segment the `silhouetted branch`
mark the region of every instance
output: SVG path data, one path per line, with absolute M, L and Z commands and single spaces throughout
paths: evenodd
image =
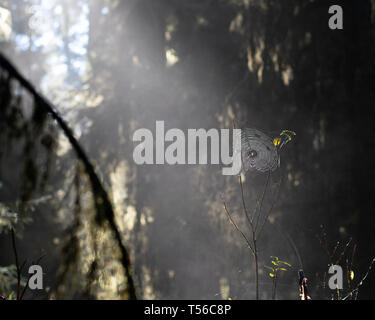
M 371 262 L 366 273 L 358 284 L 355 289 L 351 291 L 348 295 L 343 298 L 342 299 L 342 300 L 346 300 L 348 297 L 353 295 L 353 293 L 356 293 L 356 299 L 359 291 L 359 289 L 363 284 L 364 282 L 367 278 L 375 262 L 375 257 Z
M 278 199 L 279 194 L 281 185 L 282 183 L 282 177 L 281 175 L 278 185 L 277 190 L 276 190 L 274 198 L 270 208 L 265 218 L 258 234 L 258 240 L 266 223 L 269 217 L 273 210 L 274 206 Z
M 15 237 L 14 229 L 12 227 L 11 230 L 11 234 L 13 251 L 14 253 L 16 266 L 17 276 L 16 300 L 22 300 L 26 291 L 27 290 L 29 281 L 32 275 L 33 274 L 29 274 L 28 278 L 24 287 L 21 294 L 21 285 L 22 271 L 25 265 L 27 260 L 24 261 L 21 266 L 19 266 L 19 262 L 16 244 Z M 43 254 L 42 256 L 38 258 L 36 264 L 39 264 L 40 260 L 45 256 Z M 0 298 L 4 299 L 3 300 L 9 299 L 1 296 Z M 34 265 L 35 263 L 32 260 L 31 265 Z
M 31 275 L 30 273 L 27 279 L 26 284 L 21 294 L 20 299 L 21 301 L 23 298 L 25 293 L 26 293 L 31 276 L 32 278 L 32 273 Z M 35 264 L 32 260 L 31 265 L 37 264 L 37 265 L 39 264 L 41 260 L 45 255 L 42 255 L 42 256 L 38 258 L 38 259 Z
M 249 217 L 248 211 L 246 207 L 246 204 L 244 199 L 244 195 L 242 179 L 241 175 L 239 175 L 239 179 L 241 192 L 241 196 L 243 208 L 245 215 L 252 230 L 253 228 L 253 217 Z
M 241 234 L 248 246 L 254 254 L 255 253 L 253 248 L 246 236 L 240 229 L 236 223 L 235 223 L 230 214 L 227 208 L 226 203 L 227 202 L 223 201 L 224 208 L 230 221 L 234 226 L 239 233 Z
M 259 202 L 259 199 L 258 201 L 254 211 L 254 217 L 255 215 L 257 210 L 257 206 L 258 206 L 258 212 L 255 227 L 255 232 L 257 231 L 259 220 L 261 215 L 262 207 L 264 199 L 266 192 L 270 177 L 271 173 L 271 171 L 268 171 L 267 178 L 263 191 Z
M 130 269 L 130 258 L 127 250 L 122 241 L 120 233 L 115 221 L 114 216 L 113 208 L 108 196 L 95 172 L 94 168 L 92 164 L 78 142 L 75 138 L 72 131 L 65 122 L 51 103 L 47 99 L 37 92 L 33 85 L 21 75 L 15 67 L 0 52 L 0 64 L 9 74 L 9 76 L 15 79 L 34 97 L 35 105 L 41 108 L 54 119 L 62 130 L 72 146 L 78 157 L 83 163 L 90 180 L 93 192 L 95 196 L 94 199 L 97 212 L 97 221 L 102 222 L 103 218 L 107 220 L 111 229 L 114 234 L 115 239 L 120 249 L 121 255 L 121 262 L 124 268 L 126 277 L 128 282 L 128 291 L 130 299 L 136 299 L 136 295 L 135 288 Z M 100 216 L 104 213 L 104 217 Z
M 239 177 L 239 181 L 241 194 L 241 198 L 243 210 L 250 227 L 251 237 L 251 242 L 234 221 L 231 216 L 224 200 L 223 201 L 225 211 L 230 221 L 241 235 L 244 239 L 247 245 L 251 250 L 253 254 L 254 258 L 255 282 L 255 293 L 257 301 L 259 297 L 259 281 L 258 258 L 258 252 L 257 243 L 258 239 L 269 216 L 270 215 L 277 200 L 282 180 L 282 176 L 281 176 L 275 196 L 271 206 L 260 228 L 260 230 L 257 234 L 258 229 L 258 225 L 261 218 L 262 210 L 263 205 L 266 192 L 269 183 L 271 172 L 268 172 L 267 179 L 264 187 L 262 193 L 257 200 L 252 216 L 250 217 L 247 209 L 244 195 L 243 184 L 241 174 Z M 254 225 L 254 218 L 256 218 L 256 221 Z
M 18 256 L 15 239 L 15 236 L 13 228 L 11 228 L 11 233 L 13 252 L 14 252 L 15 260 L 17 275 L 17 281 L 16 296 L 17 300 L 20 300 L 20 295 L 21 277 L 21 269 L 19 265 Z

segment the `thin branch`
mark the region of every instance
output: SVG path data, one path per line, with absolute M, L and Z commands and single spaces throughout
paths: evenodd
M 17 275 L 17 280 L 16 299 L 18 300 L 22 300 L 25 293 L 28 287 L 28 284 L 30 279 L 32 275 L 30 274 L 28 277 L 26 284 L 21 293 L 21 285 L 22 271 L 24 267 L 26 264 L 27 260 L 24 261 L 21 266 L 19 266 L 19 262 L 17 250 L 16 245 L 14 229 L 12 227 L 11 230 L 12 245 L 15 258 Z M 38 258 L 36 264 L 39 264 L 40 260 L 46 255 L 42 255 L 42 256 Z M 3 300 L 7 300 L 7 298 L 1 297 Z M 34 265 L 34 261 L 30 264 Z
M 333 264 L 332 257 L 332 256 L 327 246 L 326 240 L 323 244 L 323 241 L 321 237 L 317 234 L 315 235 L 319 242 L 321 247 L 326 253 L 329 259 L 331 264 Z
M 23 289 L 22 293 L 20 297 L 20 300 L 22 300 L 27 289 L 29 285 L 30 277 L 31 279 L 32 274 L 29 274 L 25 287 Z M 38 259 L 35 264 L 32 260 L 31 265 L 37 264 L 37 265 L 39 264 L 41 260 L 45 255 L 42 255 L 42 256 L 38 258 Z
M 15 229 L 11 228 L 11 234 L 13 251 L 14 253 L 16 266 L 17 276 L 17 283 L 16 294 L 17 300 L 20 300 L 20 295 L 21 277 L 21 270 L 19 264 L 18 255 L 16 245 L 14 230 Z
M 375 257 L 370 264 L 366 273 L 362 279 L 358 284 L 355 289 L 350 292 L 349 293 L 349 294 L 345 296 L 342 300 L 346 300 L 349 296 L 353 296 L 352 295 L 355 291 L 357 296 L 358 294 L 359 288 L 361 287 L 369 274 L 375 262 Z
M 348 286 L 350 292 L 351 290 L 351 286 L 352 280 L 351 276 L 352 268 L 354 259 L 355 251 L 356 253 L 357 244 L 354 244 L 353 251 L 352 249 L 352 254 L 350 264 L 347 264 L 347 272 Z
M 27 262 L 27 260 L 26 258 L 22 264 L 21 263 L 20 269 L 20 273 L 22 273 L 23 269 L 25 266 Z
M 350 270 L 351 270 L 353 265 L 355 253 L 357 248 L 357 244 L 354 244 L 353 250 L 352 253 L 351 261 L 350 266 Z
M 338 265 L 345 254 L 352 240 L 352 238 L 350 238 L 343 250 L 337 260 L 335 264 Z M 334 252 L 333 255 L 334 257 Z
M 268 212 L 261 226 L 260 230 L 258 234 L 258 238 L 259 238 L 266 223 L 269 217 L 273 210 L 274 206 L 278 199 L 279 194 L 281 185 L 282 183 L 282 176 L 281 176 L 279 181 L 277 189 L 275 193 L 274 199 L 272 203 L 271 207 Z
M 257 231 L 259 220 L 260 218 L 263 205 L 263 203 L 267 188 L 269 183 L 271 172 L 272 171 L 268 171 L 267 179 L 265 185 L 263 192 L 261 196 L 260 201 L 258 199 L 258 201 L 255 208 L 254 215 L 254 217 L 257 209 L 258 206 L 258 213 L 255 228 L 255 232 Z
M 254 230 L 253 222 L 252 221 L 252 217 L 250 218 L 247 210 L 244 196 L 243 185 L 242 179 L 241 175 L 239 175 L 239 179 L 241 192 L 242 203 L 244 212 L 248 222 L 251 228 L 251 230 Z
M 224 208 L 227 215 L 230 221 L 234 226 L 236 229 L 242 236 L 248 246 L 251 250 L 254 255 L 255 255 L 255 252 L 252 246 L 246 236 L 240 229 L 234 221 L 231 216 L 227 208 L 225 201 L 223 201 Z

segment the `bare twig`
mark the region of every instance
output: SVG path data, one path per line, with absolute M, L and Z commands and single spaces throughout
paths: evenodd
M 353 293 L 356 293 L 356 299 L 359 291 L 360 286 L 361 287 L 368 276 L 375 262 L 375 257 L 371 262 L 366 273 L 358 284 L 355 289 L 350 292 L 349 293 L 349 294 L 345 296 L 342 300 L 346 300 L 348 297 L 353 295 Z
M 260 235 L 269 216 L 270 215 L 277 200 L 281 183 L 282 177 L 280 179 L 279 185 L 273 202 L 269 211 L 260 227 L 260 231 L 257 233 L 259 225 L 262 215 L 262 210 L 266 192 L 270 181 L 271 171 L 268 171 L 267 178 L 262 192 L 259 196 L 253 211 L 252 215 L 250 217 L 246 204 L 244 193 L 243 183 L 241 174 L 239 175 L 239 179 L 241 198 L 243 210 L 249 226 L 250 228 L 251 240 L 243 233 L 234 221 L 231 216 L 224 200 L 223 201 L 225 211 L 230 221 L 241 235 L 244 239 L 247 245 L 251 250 L 254 257 L 255 285 L 255 292 L 256 300 L 260 299 L 259 298 L 259 278 L 258 255 L 258 251 L 257 242 Z M 233 128 L 236 128 L 236 124 L 233 118 Z M 242 156 L 241 159 L 242 162 Z
M 244 239 L 247 245 L 251 250 L 254 257 L 255 286 L 255 291 L 256 299 L 259 300 L 259 278 L 258 255 L 258 249 L 257 245 L 259 237 L 269 216 L 270 215 L 277 200 L 281 183 L 282 178 L 281 178 L 273 201 L 271 207 L 268 212 L 262 224 L 258 233 L 259 222 L 261 219 L 263 203 L 265 198 L 266 191 L 269 184 L 270 177 L 271 173 L 269 171 L 262 194 L 258 198 L 254 211 L 250 218 L 245 199 L 242 179 L 240 174 L 239 181 L 241 194 L 241 198 L 243 210 L 249 225 L 250 226 L 251 240 L 242 232 L 231 216 L 224 200 L 223 199 L 224 208 L 229 220 L 233 224 L 235 228 L 241 235 Z M 256 220 L 254 225 L 254 217 Z
M 29 282 L 32 275 L 33 274 L 29 274 L 25 287 L 24 287 L 20 297 L 20 300 L 22 300 L 26 291 L 28 287 Z M 38 264 L 39 264 L 41 260 L 45 255 L 42 255 L 42 256 L 38 258 L 38 259 L 35 264 L 32 260 L 31 265 Z
M 17 300 L 20 300 L 20 295 L 21 277 L 21 269 L 19 265 L 18 255 L 16 245 L 14 230 L 15 229 L 11 228 L 11 233 L 13 252 L 14 252 L 15 260 L 17 275 L 17 281 L 16 296 Z
M 343 250 L 335 263 L 336 265 L 340 263 L 341 260 L 345 254 L 352 240 L 352 239 L 351 237 L 345 246 Z M 334 256 L 335 252 L 335 250 L 333 254 Z
M 258 234 L 258 240 L 260 236 L 267 221 L 273 210 L 274 206 L 276 203 L 278 199 L 280 189 L 282 182 L 282 176 L 281 176 L 279 181 L 277 189 L 275 193 L 274 199 L 268 212 L 265 218 Z
M 249 248 L 250 248 L 253 254 L 255 253 L 253 248 L 246 236 L 240 229 L 236 223 L 234 221 L 231 216 L 229 212 L 225 201 L 223 201 L 224 208 L 227 215 L 230 221 L 239 233 L 241 234 Z
M 253 217 L 250 217 L 248 211 L 246 207 L 245 198 L 244 200 L 244 195 L 243 184 L 241 175 L 239 175 L 239 179 L 241 192 L 241 196 L 243 208 L 245 215 L 248 221 L 249 225 L 251 228 L 252 231 L 253 229 Z
M 32 275 L 32 274 L 29 275 L 26 283 L 21 294 L 21 287 L 22 271 L 24 267 L 26 264 L 27 260 L 24 261 L 20 267 L 19 262 L 16 244 L 14 229 L 12 227 L 11 229 L 11 234 L 13 251 L 14 253 L 16 266 L 17 276 L 16 300 L 22 300 L 26 291 L 27 290 L 29 281 Z M 40 256 L 35 264 L 39 264 L 40 260 L 44 257 L 44 255 Z M 9 298 L 0 297 L 4 299 L 2 300 L 6 300 Z M 34 265 L 34 262 L 31 262 L 32 265 Z
M 252 246 L 252 250 L 254 258 L 254 262 L 255 284 L 255 292 L 256 300 L 260 299 L 259 298 L 259 277 L 258 258 L 257 240 L 256 237 L 256 229 L 253 223 L 253 219 L 256 212 L 256 208 L 254 212 L 254 213 L 250 219 L 249 220 L 248 212 L 246 206 L 246 202 L 244 196 L 242 179 L 240 175 L 239 183 L 240 181 L 241 195 L 243 209 L 249 222 L 251 228 Z
M 255 216 L 257 209 L 258 206 L 258 212 L 255 227 L 255 232 L 257 231 L 259 220 L 261 215 L 264 198 L 266 193 L 267 187 L 269 183 L 271 172 L 272 171 L 268 171 L 267 179 L 265 184 L 263 192 L 261 196 L 260 201 L 258 199 L 257 204 L 254 211 L 254 216 Z
M 351 287 L 352 279 L 351 275 L 352 269 L 354 259 L 355 251 L 356 253 L 357 244 L 354 244 L 351 257 L 350 264 L 349 264 L 347 260 L 347 274 L 348 288 L 349 292 L 351 291 Z

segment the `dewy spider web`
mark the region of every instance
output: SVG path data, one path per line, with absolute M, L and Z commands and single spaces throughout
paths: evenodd
M 275 171 L 280 163 L 280 159 L 277 148 L 274 144 L 273 139 L 259 130 L 251 128 L 246 128 L 241 130 L 241 151 L 242 169 L 242 173 L 255 170 L 262 172 Z

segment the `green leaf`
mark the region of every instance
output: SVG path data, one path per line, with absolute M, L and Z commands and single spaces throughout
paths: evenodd
M 8 300 L 16 300 L 16 296 L 13 290 L 9 296 L 8 295 Z

